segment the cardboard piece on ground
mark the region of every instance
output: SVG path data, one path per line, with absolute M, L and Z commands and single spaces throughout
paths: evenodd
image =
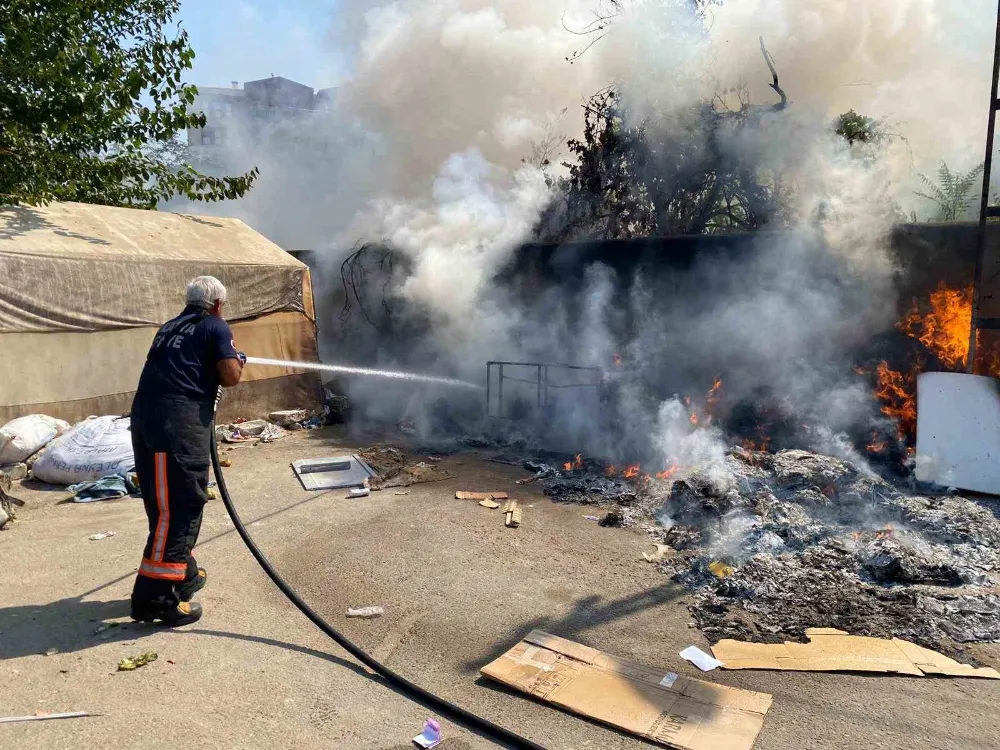
M 481 506 L 490 509 L 496 509 L 500 507 L 500 504 L 488 499 L 487 500 L 483 500 L 478 503 Z
M 507 492 L 490 492 L 486 493 L 478 492 L 474 492 L 456 491 L 455 495 L 456 499 L 469 500 L 504 500 L 508 498 Z
M 978 668 L 960 663 L 934 651 L 900 639 L 893 639 L 893 641 L 924 674 L 931 675 L 1000 679 L 1000 672 L 992 668 Z
M 840 630 L 829 628 L 814 628 L 805 630 L 810 643 L 763 644 L 724 640 L 712 647 L 713 656 L 722 661 L 725 669 L 760 669 L 802 671 L 845 671 L 890 673 L 918 676 L 929 674 L 1000 679 L 1000 673 L 991 668 L 976 668 L 961 664 L 938 653 L 899 639 L 890 640 L 850 635 Z
M 647 667 L 540 631 L 535 630 L 501 657 L 481 669 L 483 675 L 538 699 L 669 747 L 696 750 L 750 750 L 772 701 L 771 695 L 722 686 Z
M 520 507 L 518 507 L 516 500 L 511 501 L 510 509 L 505 514 L 505 526 L 512 528 L 516 528 L 521 524 L 522 518 L 522 512 Z

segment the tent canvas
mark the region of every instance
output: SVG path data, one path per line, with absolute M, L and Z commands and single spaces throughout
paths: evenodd
M 43 207 L 0 207 L 0 421 L 37 411 L 72 420 L 88 415 L 127 412 L 149 345 L 157 327 L 183 309 L 185 283 L 195 275 L 216 275 L 228 288 L 226 312 L 238 347 L 256 356 L 303 361 L 317 360 L 315 316 L 310 275 L 306 266 L 239 220 L 71 203 L 56 203 Z M 273 409 L 303 407 L 319 393 L 317 375 L 292 368 L 248 367 L 242 382 L 224 401 L 224 413 L 236 410 L 243 416 L 254 416 Z

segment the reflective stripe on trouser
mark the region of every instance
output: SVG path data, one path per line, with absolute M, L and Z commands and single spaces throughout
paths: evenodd
M 172 563 L 156 562 L 143 557 L 139 570 L 139 575 L 159 579 L 174 581 L 184 581 L 187 577 L 188 563 Z
M 169 491 L 167 479 L 167 453 L 157 451 L 154 455 L 154 488 L 158 518 L 154 534 L 152 554 L 152 562 L 159 562 L 163 560 L 170 518 L 169 497 Z

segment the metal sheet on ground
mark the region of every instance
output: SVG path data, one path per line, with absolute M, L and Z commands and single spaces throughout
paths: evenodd
M 1000 496 L 1000 383 L 995 378 L 956 373 L 923 373 L 918 378 L 918 412 L 916 474 L 917 480 Z
M 315 490 L 362 487 L 366 480 L 376 476 L 375 472 L 361 459 L 355 454 L 315 459 L 299 459 L 292 463 L 293 470 L 306 490 Z

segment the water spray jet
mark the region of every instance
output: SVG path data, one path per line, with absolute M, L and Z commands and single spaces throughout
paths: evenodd
M 400 371 L 386 370 L 338 365 L 329 365 L 320 363 L 263 358 L 248 356 L 246 362 L 250 364 L 265 366 L 286 367 L 344 374 L 386 378 L 417 382 L 423 382 L 441 385 L 481 390 L 483 386 L 462 380 Z

